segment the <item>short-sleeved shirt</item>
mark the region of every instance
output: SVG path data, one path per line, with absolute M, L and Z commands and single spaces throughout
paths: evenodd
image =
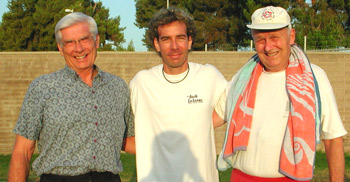
M 139 182 L 218 182 L 219 178 L 215 163 L 216 155 L 213 126 L 212 121 L 212 112 L 221 94 L 224 90 L 227 83 L 225 79 L 219 71 L 213 66 L 208 64 L 204 65 L 196 63 L 189 62 L 188 76 L 186 72 L 178 75 L 167 75 L 168 78 L 174 81 L 186 78 L 175 84 L 168 82 L 163 74 L 163 65 L 159 65 L 147 70 L 143 70 L 136 74 L 130 83 L 132 105 L 135 116 L 135 136 L 137 152 L 136 156 L 137 172 L 137 177 Z
M 95 67 L 99 71 L 93 80 L 92 87 L 90 87 L 82 81 L 78 74 L 66 65 L 65 68 L 56 72 L 38 77 L 30 85 L 25 97 L 23 104 L 14 132 L 15 133 L 31 140 L 38 140 L 38 145 L 39 155 L 32 165 L 34 171 L 38 174 L 79 175 L 92 171 L 103 172 L 107 171 L 117 174 L 123 170 L 120 158 L 120 151 L 122 147 L 123 138 L 130 136 L 134 136 L 133 117 L 130 105 L 129 92 L 127 84 L 120 78 L 111 74 L 102 71 Z

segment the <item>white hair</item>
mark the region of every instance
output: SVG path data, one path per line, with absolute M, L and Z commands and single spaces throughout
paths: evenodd
M 94 40 L 96 40 L 96 37 L 98 33 L 97 25 L 95 21 L 92 17 L 80 12 L 74 12 L 76 13 L 72 13 L 68 14 L 61 19 L 56 25 L 55 30 L 55 34 L 56 42 L 61 45 L 61 43 L 62 35 L 60 30 L 74 25 L 83 22 L 88 23 L 89 27 L 89 30 L 92 35 Z

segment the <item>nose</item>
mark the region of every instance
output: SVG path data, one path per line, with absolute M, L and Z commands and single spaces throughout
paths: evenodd
M 265 43 L 265 47 L 264 48 L 266 52 L 268 52 L 273 49 L 273 42 L 271 41 L 272 40 L 266 39 Z
M 178 49 L 178 43 L 176 39 L 174 40 L 172 40 L 171 43 L 171 49 L 176 50 Z
M 81 52 L 85 49 L 84 48 L 81 44 L 80 41 L 75 41 L 74 47 L 75 45 L 75 51 L 80 52 Z

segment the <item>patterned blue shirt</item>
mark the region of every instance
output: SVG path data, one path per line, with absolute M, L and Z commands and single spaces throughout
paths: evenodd
M 13 132 L 31 140 L 38 140 L 38 145 L 39 155 L 32 165 L 34 171 L 38 174 L 79 175 L 92 171 L 103 172 L 107 171 L 117 174 L 123 170 L 120 158 L 120 152 L 124 137 L 134 136 L 133 116 L 130 105 L 128 86 L 122 79 L 118 77 L 100 70 L 96 67 L 98 74 L 94 77 L 92 87 L 90 87 L 82 81 L 80 77 L 69 67 L 65 65 L 65 68 L 56 72 L 38 77 L 31 84 L 26 94 L 18 120 Z

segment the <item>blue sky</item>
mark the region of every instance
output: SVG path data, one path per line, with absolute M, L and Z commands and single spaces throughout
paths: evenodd
M 108 8 L 110 13 L 110 17 L 115 17 L 120 16 L 121 18 L 121 27 L 127 27 L 124 31 L 124 37 L 126 41 L 123 46 L 126 47 L 128 43 L 129 43 L 132 39 L 135 47 L 135 51 L 147 51 L 147 49 L 143 44 L 142 42 L 143 36 L 145 32 L 143 29 L 140 29 L 134 25 L 136 17 L 135 16 L 136 12 L 135 5 L 135 1 L 133 0 L 100 0 L 102 3 L 104 7 Z M 2 16 L 3 13 L 8 11 L 7 4 L 7 0 L 0 0 L 0 14 L 1 18 Z

